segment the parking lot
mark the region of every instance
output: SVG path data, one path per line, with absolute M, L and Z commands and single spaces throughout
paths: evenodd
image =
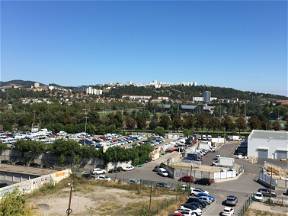
M 238 203 L 235 208 L 235 213 L 242 207 L 244 203 L 248 198 L 251 193 L 255 192 L 263 186 L 254 181 L 260 169 L 260 164 L 252 164 L 244 159 L 235 159 L 236 163 L 243 165 L 245 172 L 235 180 L 232 180 L 213 184 L 209 186 L 203 186 L 192 184 L 191 183 L 191 187 L 200 188 L 207 190 L 211 194 L 216 197 L 216 201 L 207 207 L 203 211 L 203 215 L 210 216 L 214 216 L 219 214 L 223 210 L 224 206 L 222 203 L 228 195 L 235 195 L 238 199 Z M 169 158 L 173 157 L 173 154 L 178 154 L 177 152 L 173 152 L 165 155 L 157 160 L 145 164 L 141 167 L 137 167 L 133 170 L 128 172 L 122 172 L 109 174 L 110 177 L 121 180 L 136 179 L 140 179 L 150 181 L 164 182 L 166 183 L 179 184 L 179 182 L 175 179 L 160 176 L 156 173 L 152 171 L 154 166 L 158 165 L 162 162 L 166 162 Z M 214 152 L 210 152 L 203 157 L 203 164 L 211 165 L 214 158 L 218 155 L 229 157 L 233 157 L 234 152 L 237 147 L 239 143 L 231 142 L 226 143 Z

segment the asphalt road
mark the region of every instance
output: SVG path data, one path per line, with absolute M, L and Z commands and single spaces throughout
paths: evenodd
M 216 197 L 216 201 L 208 207 L 204 209 L 203 214 L 205 216 L 213 216 L 218 215 L 222 211 L 224 207 L 222 203 L 228 195 L 234 195 L 238 197 L 238 205 L 234 208 L 236 213 L 240 209 L 248 198 L 250 194 L 256 191 L 263 186 L 254 181 L 254 180 L 258 174 L 261 167 L 259 164 L 252 164 L 244 159 L 235 159 L 235 162 L 243 166 L 245 171 L 238 179 L 214 184 L 210 186 L 202 186 L 191 184 L 192 187 L 202 188 L 208 191 Z M 154 166 L 158 165 L 162 162 L 166 162 L 168 158 L 173 157 L 173 154 L 177 154 L 177 152 L 173 152 L 165 155 L 157 160 L 148 163 L 131 171 L 127 172 L 121 172 L 117 173 L 109 174 L 110 177 L 121 180 L 136 179 L 169 183 L 178 184 L 177 180 L 165 177 L 161 177 L 151 170 L 155 167 Z M 203 159 L 202 163 L 204 164 L 211 165 L 213 159 L 219 154 L 222 156 L 233 157 L 234 151 L 240 143 L 227 143 L 222 146 L 215 152 L 209 152 Z

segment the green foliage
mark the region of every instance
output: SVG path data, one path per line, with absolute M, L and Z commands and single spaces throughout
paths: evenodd
M 154 131 L 154 133 L 160 136 L 163 136 L 164 138 L 165 134 L 165 129 L 162 127 L 156 127 Z
M 192 135 L 193 134 L 191 129 L 184 129 L 183 131 L 183 135 L 186 137 L 188 137 Z
M 1 154 L 4 150 L 8 149 L 8 148 L 7 144 L 1 143 L 0 144 L 0 152 Z
M 46 151 L 46 145 L 41 142 L 25 140 L 20 140 L 16 142 L 14 146 L 14 150 L 21 152 L 23 157 L 25 161 L 29 163 L 38 157 L 38 156 Z
M 18 191 L 16 190 L 10 193 L 6 193 L 0 202 L 0 216 L 28 216 L 32 215 L 30 210 L 25 206 L 25 201 L 24 196 Z
M 149 144 L 143 144 L 145 145 L 135 146 L 131 147 L 133 148 L 127 149 L 119 147 L 114 147 L 108 148 L 106 152 L 104 154 L 104 159 L 106 163 L 111 162 L 116 162 L 120 161 L 121 162 L 128 161 L 132 161 L 133 165 L 139 165 L 145 163 L 146 161 L 150 161 L 150 154 L 153 150 L 153 147 Z

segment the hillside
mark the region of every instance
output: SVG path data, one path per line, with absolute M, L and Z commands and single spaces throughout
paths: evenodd
M 166 87 L 159 88 L 155 88 L 151 86 L 142 87 L 132 86 L 118 86 L 113 88 L 110 92 L 106 93 L 106 96 L 117 97 L 122 97 L 122 95 L 150 95 L 154 97 L 163 96 L 167 96 L 173 99 L 180 99 L 191 100 L 191 98 L 197 96 L 201 96 L 204 91 L 211 91 L 212 97 L 216 97 L 222 99 L 237 99 L 244 100 L 265 99 L 269 100 L 274 99 L 288 99 L 288 97 L 277 95 L 263 93 L 259 93 L 248 91 L 243 91 L 231 88 L 200 85 L 202 86 L 188 86 L 178 85 Z M 5 86 L 12 85 L 16 85 L 28 88 L 36 82 L 34 81 L 12 80 L 10 81 L 0 82 L 0 87 Z M 52 85 L 63 88 L 69 88 L 75 91 L 83 91 L 87 85 L 77 86 L 65 86 L 54 83 L 50 85 Z M 40 83 L 41 86 L 45 86 L 46 84 Z

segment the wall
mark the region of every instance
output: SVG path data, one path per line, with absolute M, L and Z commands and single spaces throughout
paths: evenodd
M 129 162 L 110 162 L 106 165 L 106 169 L 107 171 L 112 170 L 118 167 L 124 167 L 128 165 L 131 165 L 132 161 L 127 161 Z
M 276 159 L 276 151 L 279 150 L 287 150 L 288 152 L 288 141 L 276 139 L 270 139 L 272 140 L 266 139 L 260 139 L 254 138 L 252 139 L 251 140 L 249 135 L 248 142 L 248 157 L 258 157 L 258 153 L 257 149 L 262 148 L 267 148 L 268 150 L 268 158 L 275 159 Z
M 30 193 L 37 189 L 38 189 L 44 185 L 45 184 L 55 184 L 64 179 L 70 176 L 72 172 L 71 169 L 65 169 L 67 170 L 58 171 L 54 173 L 47 175 L 42 176 L 32 179 L 18 183 L 8 186 L 1 188 L 0 189 L 0 199 L 5 193 L 9 192 L 13 192 L 16 188 L 17 189 L 22 193 L 27 194 L 25 193 Z

